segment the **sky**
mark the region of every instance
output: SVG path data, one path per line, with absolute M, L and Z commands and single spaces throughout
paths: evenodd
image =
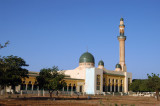
M 104 62 L 106 69 L 110 70 L 114 70 L 116 65 L 119 61 L 119 42 L 116 37 L 119 36 L 119 26 L 120 18 L 123 17 L 125 26 L 125 36 L 127 36 L 125 48 L 126 58 L 127 71 L 132 73 L 133 79 L 142 79 L 147 78 L 147 73 L 149 74 L 153 73 L 160 74 L 159 65 L 160 67 L 160 0 L 0 0 L 0 43 L 3 44 L 9 40 L 10 44 L 6 48 L 0 49 L 0 56 L 7 56 L 11 55 L 18 56 L 24 59 L 29 66 L 25 67 L 30 71 L 35 71 L 39 72 L 43 68 L 50 68 L 53 66 L 58 66 L 60 70 L 65 70 L 72 69 L 76 68 L 79 64 L 79 59 L 82 54 L 87 51 L 94 55 L 95 61 L 95 66 L 98 67 L 98 62 L 102 59 Z

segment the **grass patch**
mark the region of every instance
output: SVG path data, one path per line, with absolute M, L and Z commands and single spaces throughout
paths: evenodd
M 115 106 L 118 106 L 118 104 L 115 104 Z

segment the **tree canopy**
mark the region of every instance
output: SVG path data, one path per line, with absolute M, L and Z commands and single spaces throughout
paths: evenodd
M 157 100 L 159 100 L 159 96 L 160 86 L 160 78 L 158 73 L 157 75 L 153 73 L 151 75 L 147 74 L 148 78 L 147 85 L 147 87 L 155 91 L 156 92 Z
M 130 91 L 131 90 L 134 92 L 156 92 L 157 100 L 159 100 L 159 96 L 160 86 L 160 78 L 158 73 L 157 75 L 153 73 L 151 75 L 147 74 L 148 78 L 149 79 L 135 79 L 133 80 L 131 85 L 128 87 L 130 87 Z
M 22 58 L 15 56 L 11 55 L 11 56 L 4 57 L 0 58 L 0 83 L 1 87 L 12 86 L 13 88 L 18 85 L 22 83 L 22 78 L 28 77 L 28 70 L 22 67 L 27 66 L 29 65 L 27 64 L 26 63 Z
M 40 70 L 39 76 L 37 76 L 37 79 L 36 77 L 39 87 L 47 90 L 48 90 L 50 94 L 51 99 L 52 97 L 52 95 L 53 91 L 62 89 L 66 84 L 64 80 L 64 74 L 57 72 L 59 70 L 58 67 L 54 66 L 51 68 L 44 68 Z
M 145 92 L 154 91 L 152 89 L 148 88 L 146 84 L 147 84 L 147 79 L 133 79 L 131 85 L 130 84 L 129 89 L 133 91 L 134 92 Z

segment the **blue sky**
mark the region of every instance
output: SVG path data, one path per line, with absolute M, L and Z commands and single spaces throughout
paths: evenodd
M 114 70 L 116 65 L 119 61 L 119 43 L 117 37 L 119 34 L 119 22 L 121 17 L 125 18 L 124 19 L 125 26 L 125 35 L 127 36 L 126 45 L 126 63 L 128 72 L 132 72 L 134 78 L 147 78 L 147 73 L 160 73 L 159 67 L 160 55 L 160 1 L 158 0 L 0 0 L 0 43 L 3 44 L 9 39 L 10 43 L 8 47 L 0 50 L 0 55 L 2 56 L 15 55 L 23 58 L 29 65 L 28 70 L 33 71 L 38 71 L 43 68 L 48 68 L 54 65 L 59 66 L 60 69 L 73 69 L 78 66 L 79 58 L 84 52 L 88 51 L 93 54 L 95 58 L 95 62 L 96 66 L 101 58 L 105 64 L 105 68 L 110 70 Z

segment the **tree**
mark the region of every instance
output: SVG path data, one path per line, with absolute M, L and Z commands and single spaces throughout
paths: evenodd
M 147 79 L 143 79 L 139 87 L 140 92 L 149 92 L 153 91 L 153 90 L 147 87 Z
M 10 56 L 0 58 L 0 84 L 3 89 L 4 87 L 5 93 L 6 91 L 6 87 L 8 86 L 12 86 L 12 87 L 15 92 L 15 86 L 16 86 L 22 83 L 22 78 L 28 77 L 28 70 L 22 67 L 27 66 L 29 65 L 27 64 L 26 63 L 22 58 L 15 56 L 12 55 Z
M 153 91 L 153 90 L 147 87 L 147 79 L 135 79 L 133 80 L 132 81 L 132 82 L 130 86 L 129 85 L 130 90 L 132 90 L 134 92 L 148 92 Z
M 140 90 L 139 85 L 141 84 L 141 80 L 137 79 L 134 79 L 129 87 L 129 89 L 133 91 L 134 92 L 139 92 Z
M 36 77 L 39 87 L 44 89 L 48 90 L 50 94 L 50 98 L 52 98 L 52 95 L 53 91 L 62 89 L 66 84 L 64 80 L 64 74 L 62 73 L 56 72 L 58 71 L 58 67 L 54 66 L 52 67 L 54 68 L 44 68 L 40 70 L 39 76 Z
M 158 101 L 159 101 L 159 97 L 160 85 L 160 78 L 158 73 L 157 75 L 153 73 L 151 75 L 147 74 L 148 78 L 147 83 L 147 87 L 150 88 L 156 92 L 156 96 Z

